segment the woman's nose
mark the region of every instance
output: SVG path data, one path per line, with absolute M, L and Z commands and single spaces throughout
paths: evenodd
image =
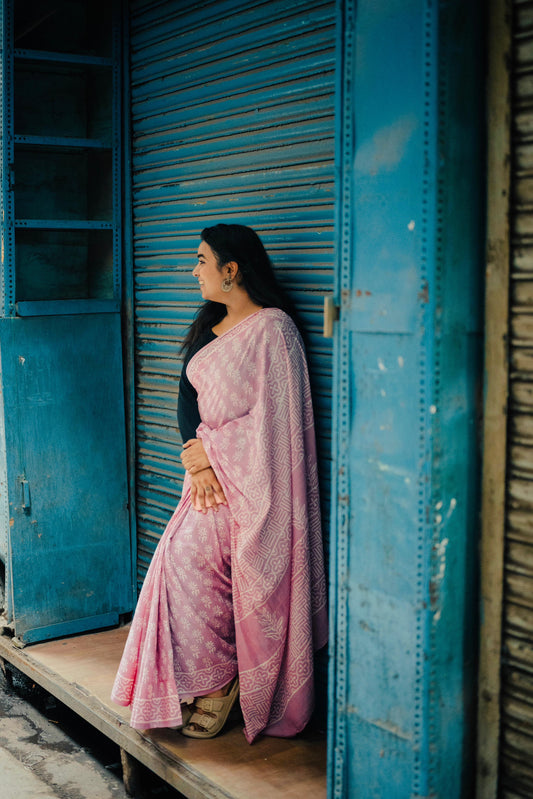
M 198 265 L 199 267 L 198 263 L 193 269 L 192 274 L 194 277 L 198 277 Z

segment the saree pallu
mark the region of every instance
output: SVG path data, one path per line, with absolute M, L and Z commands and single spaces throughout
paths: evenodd
M 190 361 L 186 373 L 197 391 L 201 422 L 197 431 L 229 504 L 203 514 L 191 507 L 189 479 L 185 480 L 182 498 L 160 541 L 146 577 L 113 690 L 113 701 L 132 706 L 131 726 L 139 728 L 178 726 L 181 722 L 180 700 L 211 692 L 228 683 L 238 670 L 246 739 L 251 743 L 260 733 L 290 737 L 305 728 L 313 708 L 313 652 L 327 642 L 326 589 L 321 535 L 314 425 L 307 368 L 300 336 L 292 320 L 279 309 L 262 309 L 201 349 Z

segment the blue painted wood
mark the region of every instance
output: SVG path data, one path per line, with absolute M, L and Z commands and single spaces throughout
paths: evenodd
M 12 594 L 15 632 L 23 641 L 33 641 L 92 628 L 98 624 L 108 625 L 132 607 L 132 590 L 120 323 L 119 314 L 0 319 L 0 343 L 7 451 L 10 557 L 8 565 L 8 591 Z
M 478 470 L 475 420 L 480 371 L 479 346 L 482 258 L 479 134 L 480 129 L 478 28 L 479 8 L 457 2 L 437 4 L 415 0 L 382 3 L 344 2 L 344 72 L 339 105 L 342 112 L 340 244 L 337 295 L 341 310 L 335 364 L 336 402 L 333 488 L 338 503 L 333 515 L 332 629 L 336 639 L 331 675 L 329 797 L 438 797 L 454 799 L 471 794 L 474 668 L 475 664 L 475 547 L 477 538 Z

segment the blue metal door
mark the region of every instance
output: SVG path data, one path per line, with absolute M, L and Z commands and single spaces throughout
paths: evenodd
M 37 4 L 5 0 L 0 5 L 2 73 L 1 156 L 2 313 L 0 332 L 2 415 L 0 422 L 0 511 L 8 534 L 3 531 L 0 554 L 6 565 L 8 615 L 20 640 L 29 642 L 113 624 L 133 605 L 122 360 L 121 297 L 121 87 L 120 4 L 116 2 L 71 0 L 42 14 Z
M 19 640 L 31 642 L 118 623 L 119 614 L 131 609 L 131 568 L 120 326 L 118 314 L 97 314 L 85 317 L 67 316 L 0 320 L 1 374 L 4 395 L 9 511 L 9 537 L 8 584 L 14 628 Z
M 399 799 L 428 796 L 455 799 L 471 796 L 475 678 L 476 595 L 475 590 L 479 465 L 477 449 L 476 411 L 480 379 L 480 307 L 483 264 L 480 139 L 482 81 L 477 4 L 345 0 L 342 117 L 341 267 L 337 291 L 340 313 L 336 359 L 335 482 L 337 501 L 331 538 L 333 554 L 330 761 L 330 797 Z

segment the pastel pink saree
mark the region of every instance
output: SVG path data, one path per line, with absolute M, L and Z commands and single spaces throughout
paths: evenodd
M 313 652 L 327 641 L 326 591 L 321 538 L 314 429 L 307 369 L 300 338 L 292 320 L 279 309 L 262 309 L 203 348 L 191 359 L 186 373 L 197 391 L 202 422 L 197 431 L 229 503 L 203 515 L 191 506 L 189 481 L 185 481 L 182 498 L 162 537 L 145 580 L 113 690 L 113 701 L 132 707 L 131 726 L 141 728 L 176 726 L 181 723 L 180 701 L 207 693 L 226 684 L 238 672 L 246 738 L 250 743 L 261 733 L 290 737 L 305 728 L 313 709 Z

